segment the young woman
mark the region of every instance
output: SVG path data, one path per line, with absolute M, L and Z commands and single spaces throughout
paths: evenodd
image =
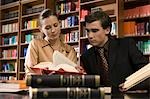
M 77 63 L 77 58 L 75 50 L 70 46 L 69 45 L 64 43 L 62 39 L 62 37 L 60 23 L 56 15 L 49 9 L 44 9 L 46 10 L 42 11 L 39 17 L 39 28 L 40 30 L 44 35 L 43 39 L 33 39 L 30 43 L 28 48 L 26 57 L 25 62 L 25 71 L 27 75 L 30 74 L 35 74 L 35 72 L 30 68 L 36 65 L 41 62 L 52 62 L 53 58 L 52 60 L 53 52 L 56 50 L 60 52 L 66 56 L 68 58 L 75 63 Z

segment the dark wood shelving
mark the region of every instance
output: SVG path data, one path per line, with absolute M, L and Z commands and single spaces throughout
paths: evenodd
M 26 18 L 35 16 L 39 16 L 40 14 L 40 12 L 31 14 L 25 15 L 23 15 L 22 18 Z
M 14 74 L 18 72 L 12 72 L 14 71 L 10 72 L 11 71 L 7 72 L 0 72 L 0 74 Z
M 108 4 L 115 3 L 117 1 L 115 0 L 92 0 L 92 1 L 81 3 L 80 4 L 81 8 L 86 9 L 87 9 L 99 6 Z
M 76 26 L 69 27 L 61 28 L 61 30 L 71 29 L 75 29 L 79 27 L 79 25 L 74 25 Z
M 13 17 L 15 18 L 5 19 L 1 20 L 0 22 L 4 22 L 11 21 L 18 20 L 19 17 Z
M 17 2 L 8 3 L 10 4 L 1 5 L 1 10 L 2 10 L 14 7 L 19 6 L 20 2 L 19 4 L 20 1 L 15 1 Z
M 17 47 L 17 45 L 0 45 L 0 48 L 9 47 Z
M 71 12 L 59 14 L 59 16 L 66 16 L 67 14 L 67 16 L 77 13 L 79 13 L 79 11 L 69 11 Z
M 20 57 L 21 60 L 24 60 L 26 58 L 24 57 Z
M 74 44 L 78 44 L 80 42 L 64 42 L 71 45 Z
M 29 31 L 39 30 L 38 26 L 37 28 L 29 29 L 23 29 L 20 31 L 24 32 Z
M 30 44 L 28 43 L 22 43 L 19 45 L 24 46 L 28 46 Z
M 40 1 L 38 0 L 22 0 L 21 3 L 21 4 L 25 4 L 37 1 Z
M 129 35 L 124 37 L 132 37 L 137 38 L 146 37 L 150 37 L 150 34 L 147 34 L 143 35 Z
M 8 61 L 8 60 L 12 61 L 16 61 L 18 59 L 16 58 L 0 58 L 0 61 Z
M 131 1 L 125 2 L 124 4 L 124 8 L 127 9 L 133 8 L 139 6 L 147 5 L 150 4 L 150 1 L 148 0 L 133 0 Z
M 124 21 L 129 21 L 142 19 L 149 19 L 150 17 L 150 15 L 146 16 L 142 16 L 131 18 L 125 18 Z
M 16 32 L 12 32 L 4 33 L 0 33 L 0 35 L 5 35 L 16 34 L 19 32 L 17 30 Z

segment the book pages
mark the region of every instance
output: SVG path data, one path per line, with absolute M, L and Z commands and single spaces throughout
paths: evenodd
M 74 67 L 78 65 L 76 64 L 69 59 L 64 55 L 58 51 L 54 51 L 53 56 L 53 64 L 57 65 L 56 66 L 60 64 L 67 64 L 71 66 L 75 66 Z
M 134 73 L 126 78 L 126 82 L 125 80 L 123 88 L 125 88 L 127 90 L 138 84 L 143 81 L 150 77 L 150 63 L 146 65 L 145 66 Z

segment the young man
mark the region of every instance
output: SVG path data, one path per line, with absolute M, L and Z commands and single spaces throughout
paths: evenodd
M 111 28 L 111 20 L 109 16 L 105 13 L 102 11 L 98 11 L 90 14 L 85 17 L 86 27 L 86 31 L 88 35 L 88 39 L 91 45 L 93 45 L 93 47 L 92 47 L 84 53 L 82 54 L 81 58 L 81 62 L 87 74 L 99 74 L 101 77 L 101 84 L 105 86 L 111 86 L 117 88 L 120 86 L 118 85 L 124 82 L 126 77 L 130 75 L 145 65 L 149 62 L 148 58 L 144 57 L 141 52 L 140 52 L 136 46 L 135 42 L 132 39 L 128 38 L 113 38 L 110 36 Z M 103 52 L 100 52 L 104 50 L 104 54 Z

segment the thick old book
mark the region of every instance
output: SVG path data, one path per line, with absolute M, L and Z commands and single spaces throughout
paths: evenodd
M 68 88 L 30 88 L 29 91 L 29 95 L 31 99 L 104 99 L 104 88 L 95 88 L 97 89 L 89 88 L 81 88 L 77 87 L 73 88 L 66 87 Z
M 26 81 L 27 86 L 31 86 L 33 88 L 52 87 L 100 87 L 100 75 L 60 75 L 57 74 L 53 75 L 28 75 Z
M 127 77 L 125 82 L 124 83 L 122 88 L 125 90 L 128 90 L 134 88 L 132 89 L 143 87 L 142 89 L 143 89 L 145 85 L 148 89 L 148 86 L 150 90 L 150 79 L 149 81 L 150 77 L 150 63 L 146 65 L 131 75 Z
M 58 51 L 54 51 L 53 56 L 53 62 L 42 62 L 32 67 L 31 67 L 33 71 L 38 73 L 39 74 L 44 71 L 45 72 L 48 74 L 53 73 L 66 73 L 64 72 L 73 73 L 81 73 L 74 67 L 78 65 L 76 64 L 69 59 L 64 55 Z
M 4 80 L 6 81 L 2 80 L 4 81 L 0 81 L 0 92 L 16 92 L 24 90 L 27 90 L 28 88 L 26 85 L 26 84 L 25 80 Z

